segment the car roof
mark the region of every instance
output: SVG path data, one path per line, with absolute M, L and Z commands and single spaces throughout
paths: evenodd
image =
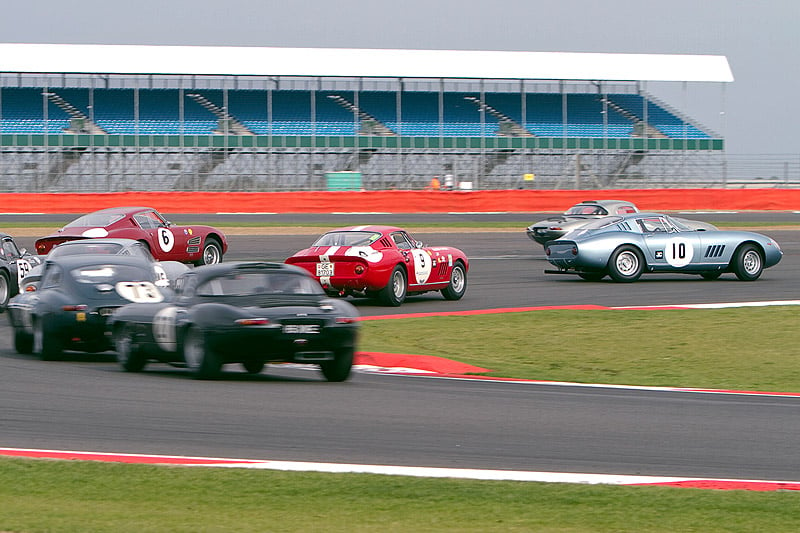
M 58 247 L 82 244 L 84 245 L 89 244 L 118 244 L 124 246 L 130 246 L 140 242 L 134 239 L 120 238 L 87 238 L 85 239 L 79 239 L 66 241 L 58 244 L 54 248 Z
M 121 214 L 128 215 L 143 211 L 158 211 L 155 209 L 150 207 L 136 206 L 126 206 L 122 207 L 117 207 L 107 208 L 95 211 L 87 214 L 102 213 L 117 213 Z
M 225 262 L 198 267 L 188 272 L 196 276 L 201 281 L 230 273 L 236 271 L 248 270 L 278 272 L 288 272 L 300 274 L 306 276 L 310 275 L 307 271 L 299 267 L 283 263 L 273 262 L 259 262 Z
M 325 233 L 339 232 L 346 231 L 363 231 L 376 232 L 384 234 L 399 231 L 407 231 L 401 228 L 393 226 L 379 225 L 361 225 L 359 226 L 353 226 L 343 227 L 331 230 Z
M 67 269 L 77 268 L 88 265 L 111 264 L 142 266 L 149 269 L 152 268 L 151 264 L 144 258 L 140 256 L 133 256 L 110 254 L 79 254 L 46 259 L 46 263 L 57 264 Z
M 574 205 L 599 205 L 603 206 L 614 205 L 630 205 L 636 207 L 632 202 L 624 200 L 608 199 L 603 199 L 599 200 L 584 200 Z

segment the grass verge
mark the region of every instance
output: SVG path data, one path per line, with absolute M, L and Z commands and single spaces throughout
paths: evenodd
M 796 347 L 799 339 L 800 306 L 780 306 L 775 307 L 683 310 L 550 310 L 492 315 L 452 316 L 363 322 L 360 349 L 366 351 L 431 355 L 449 358 L 493 370 L 487 375 L 528 379 L 634 385 L 800 392 L 800 367 L 797 363 Z
M 258 470 L 197 468 L 0 458 L 0 530 L 26 532 L 48 531 L 69 532 L 169 531 L 174 532 L 330 531 L 365 532 L 453 531 L 464 532 L 504 531 L 601 532 L 748 531 L 797 531 L 800 525 L 795 492 L 712 491 L 658 487 L 627 487 L 417 478 L 346 474 L 292 473 Z

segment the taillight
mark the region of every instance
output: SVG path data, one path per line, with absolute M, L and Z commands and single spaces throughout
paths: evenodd
M 551 254 L 551 250 L 549 247 L 545 249 L 545 252 L 547 256 L 550 256 Z
M 246 319 L 237 319 L 235 322 L 236 324 L 246 326 L 260 326 L 267 325 L 271 322 L 266 318 L 248 318 Z
M 364 273 L 366 269 L 366 267 L 365 266 L 361 264 L 357 264 L 354 269 L 355 273 L 355 274 L 360 275 Z
M 31 284 L 26 286 L 25 285 L 24 292 L 35 292 L 37 289 L 36 285 Z
M 573 246 L 571 250 L 572 254 L 576 256 L 578 254 L 578 250 L 577 246 Z
M 355 323 L 358 319 L 355 317 L 337 317 L 334 321 L 338 324 L 350 324 Z
M 62 311 L 67 311 L 80 312 L 88 310 L 88 306 L 84 304 L 80 304 L 78 305 L 66 305 L 62 306 Z
M 561 227 L 557 226 L 552 226 L 548 228 L 548 229 L 552 231 L 561 231 L 562 229 Z

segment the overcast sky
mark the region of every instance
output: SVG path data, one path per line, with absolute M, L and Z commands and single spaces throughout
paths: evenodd
M 800 81 L 800 0 L 766 0 L 755 2 L 728 0 L 609 0 L 503 0 L 496 2 L 469 0 L 322 1 L 262 0 L 78 0 L 30 0 L 4 3 L 0 20 L 0 43 L 59 43 L 382 48 L 711 54 L 727 56 L 736 81 L 725 84 L 674 84 L 649 87 L 653 92 L 726 137 L 729 154 L 795 154 L 800 157 L 798 136 Z

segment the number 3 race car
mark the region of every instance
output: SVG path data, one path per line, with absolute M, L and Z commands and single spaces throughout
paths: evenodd
M 458 300 L 465 294 L 467 286 L 468 259 L 461 250 L 451 247 L 429 247 L 414 239 L 405 231 L 397 227 L 377 226 L 355 226 L 336 229 L 321 236 L 309 248 L 299 251 L 284 261 L 304 268 L 317 278 L 324 289 L 330 294 L 376 297 L 386 305 L 400 306 L 408 294 L 418 294 L 430 291 L 440 291 L 447 300 Z
M 606 217 L 595 221 L 556 240 L 549 241 L 546 246 L 546 258 L 559 270 L 545 270 L 545 273 L 560 273 L 577 274 L 583 279 L 597 281 L 608 275 L 616 282 L 634 282 L 644 272 L 683 273 L 700 275 L 705 279 L 712 280 L 727 272 L 733 272 L 739 280 L 753 281 L 759 278 L 764 268 L 776 265 L 783 255 L 778 243 L 769 237 L 754 232 L 713 230 L 693 230 L 670 216 L 650 213 L 638 213 L 630 215 Z
M 38 239 L 35 244 L 36 252 L 41 255 L 45 255 L 56 245 L 66 241 L 91 238 L 125 238 L 137 240 L 147 245 L 154 258 L 160 261 L 177 261 L 199 265 L 219 263 L 227 249 L 227 240 L 220 230 L 207 226 L 187 226 L 173 225 L 154 209 L 145 207 L 121 207 L 104 209 L 82 216 L 60 229 L 55 233 Z

